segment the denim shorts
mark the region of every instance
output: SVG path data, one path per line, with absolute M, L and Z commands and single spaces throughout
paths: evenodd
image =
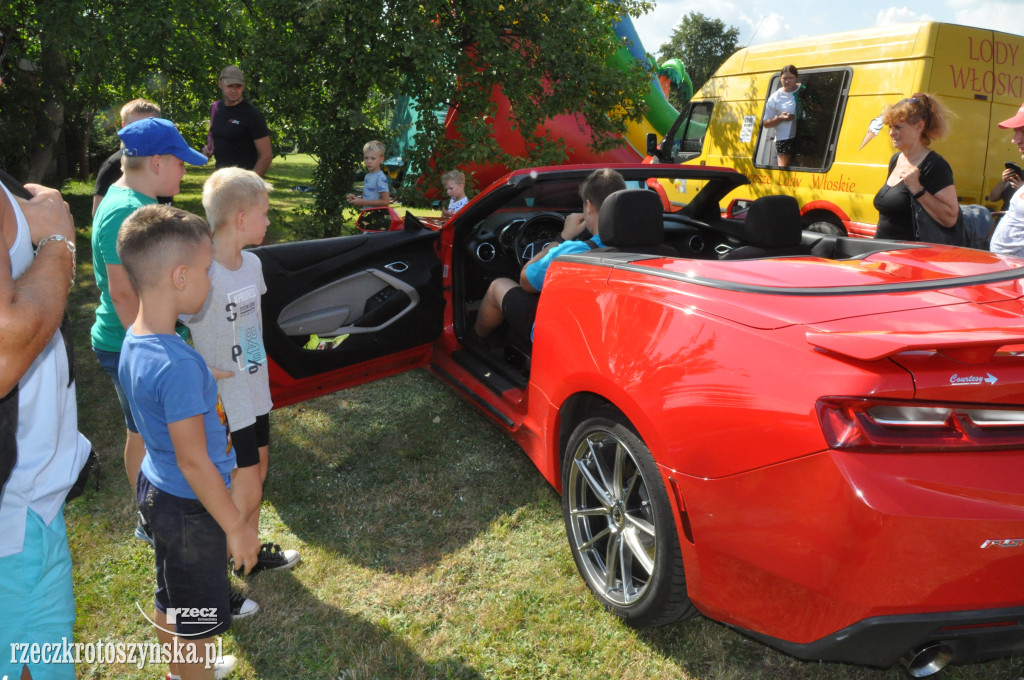
M 140 472 L 137 485 L 138 506 L 153 534 L 157 581 L 154 601 L 156 609 L 167 615 L 169 627 L 174 626 L 173 632 L 182 637 L 197 639 L 221 634 L 230 628 L 231 618 L 226 535 L 199 500 L 182 498 L 159 490 Z
M 96 355 L 101 367 L 107 374 L 113 382 L 116 393 L 125 418 L 125 423 L 128 430 L 134 433 L 139 433 L 132 415 L 130 406 L 125 393 L 120 383 L 118 371 L 120 352 L 111 352 L 93 347 L 93 350 Z
M 28 645 L 34 643 L 39 645 L 72 642 L 75 607 L 72 585 L 72 566 L 62 508 L 48 527 L 37 513 L 29 509 L 27 513 L 24 548 L 22 552 L 0 558 L 0 600 L 3 604 L 4 614 L 0 619 L 0 641 L 4 646 L 0 651 L 0 677 L 20 678 L 22 666 L 21 646 L 15 649 L 16 644 Z M 54 663 L 50 655 L 50 663 L 39 657 L 43 663 L 27 664 L 34 680 L 75 680 L 75 667 L 73 663 Z

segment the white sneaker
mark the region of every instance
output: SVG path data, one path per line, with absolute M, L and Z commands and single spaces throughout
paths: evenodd
M 235 656 L 231 655 L 224 655 L 214 661 L 213 666 L 215 680 L 221 680 L 231 673 L 237 667 L 237 660 Z
M 214 661 L 213 666 L 215 680 L 221 680 L 233 671 L 237 665 L 237 658 L 232 655 L 225 655 Z M 174 675 L 167 673 L 164 680 L 181 680 L 180 676 Z
M 254 601 L 248 598 L 241 592 L 231 587 L 229 600 L 233 619 L 241 619 L 249 616 L 259 611 L 259 605 Z

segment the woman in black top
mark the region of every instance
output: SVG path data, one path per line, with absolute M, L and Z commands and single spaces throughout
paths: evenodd
M 916 241 L 912 213 L 912 200 L 916 200 L 934 220 L 944 227 L 953 228 L 960 214 L 952 171 L 948 163 L 940 155 L 929 148 L 931 141 L 942 137 L 948 130 L 948 115 L 945 109 L 932 95 L 917 93 L 912 96 L 888 107 L 883 114 L 883 122 L 890 127 L 890 136 L 897 151 L 889 162 L 887 179 L 874 198 L 874 205 L 880 214 L 875 238 Z

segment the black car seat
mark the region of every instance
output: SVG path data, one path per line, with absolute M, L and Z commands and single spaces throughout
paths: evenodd
M 794 197 L 786 195 L 760 197 L 751 204 L 744 221 L 744 245 L 730 251 L 720 258 L 724 260 L 747 259 L 794 255 L 811 255 L 810 247 L 802 245 L 803 228 L 798 202 Z
M 598 234 L 607 251 L 615 251 L 675 257 L 679 256 L 678 250 L 664 243 L 664 221 L 662 201 L 657 192 L 647 189 L 627 189 L 612 193 L 606 198 L 601 207 L 598 220 Z

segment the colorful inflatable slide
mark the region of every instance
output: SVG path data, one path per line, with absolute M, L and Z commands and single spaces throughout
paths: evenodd
M 694 88 L 681 62 L 677 59 L 669 60 L 659 69 L 645 51 L 630 18 L 625 15 L 613 28 L 626 44 L 616 57 L 617 63 L 626 64 L 635 59 L 651 65 L 652 75 L 647 96 L 648 112 L 644 119 L 629 124 L 621 145 L 608 151 L 596 154 L 588 147 L 593 134 L 590 127 L 572 114 L 564 114 L 549 120 L 537 129 L 536 134 L 550 132 L 553 136 L 564 138 L 572 151 L 567 163 L 602 163 L 635 162 L 645 156 L 646 134 L 653 132 L 663 137 L 678 115 L 678 111 L 668 102 L 669 87 L 678 87 L 691 96 Z M 396 176 L 414 140 L 419 113 L 414 102 L 407 97 L 399 97 L 392 126 L 401 132 L 393 142 L 386 165 Z M 497 88 L 492 96 L 497 108 L 493 133 L 504 148 L 512 154 L 525 153 L 525 140 L 510 124 L 512 105 Z M 477 188 L 483 188 L 510 170 L 497 164 L 462 168 L 472 175 Z M 446 136 L 453 137 L 458 112 L 453 108 L 443 113 Z

